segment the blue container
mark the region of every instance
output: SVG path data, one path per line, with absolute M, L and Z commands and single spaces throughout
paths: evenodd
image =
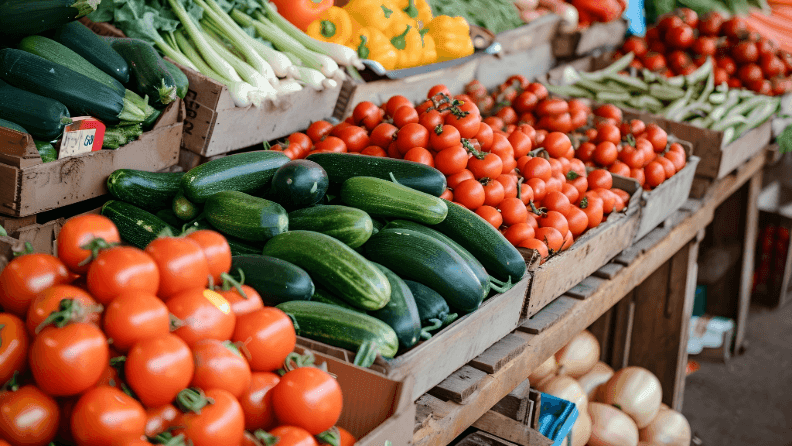
M 553 446 L 562 446 L 564 443 L 564 439 L 571 436 L 571 431 L 579 413 L 574 403 L 543 393 L 541 397 L 540 414 L 538 422 L 538 431 L 543 435 L 554 442 Z
M 628 29 L 628 34 L 639 36 L 644 36 L 646 31 L 646 15 L 644 9 L 644 0 L 629 0 L 627 8 L 623 15 L 623 18 L 628 21 L 629 26 Z

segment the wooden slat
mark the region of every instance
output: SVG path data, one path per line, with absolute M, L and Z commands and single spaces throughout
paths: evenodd
M 515 444 L 488 433 L 482 431 L 478 431 L 469 435 L 460 441 L 456 446 L 516 446 Z
M 567 296 L 560 296 L 538 313 L 527 320 L 516 329 L 533 334 L 539 334 L 569 312 L 578 300 Z
M 498 437 L 515 443 L 522 446 L 551 446 L 553 442 L 528 426 L 491 410 L 487 412 L 473 424 L 473 427 L 490 433 Z
M 489 348 L 483 353 L 469 363 L 471 366 L 487 373 L 495 373 L 507 363 L 524 351 L 527 345 L 523 339 L 512 334 L 509 334 Z
M 625 266 L 620 264 L 614 263 L 610 263 L 597 270 L 594 274 L 595 276 L 603 279 L 610 280 L 614 278 Z
M 600 346 L 600 361 L 610 363 L 610 358 L 612 346 L 612 323 L 614 311 L 611 309 L 604 314 L 591 325 L 587 329 L 598 339 Z
M 465 365 L 429 391 L 430 394 L 441 398 L 459 403 L 463 403 L 478 387 L 480 382 L 487 376 L 487 373 L 470 366 Z
M 530 410 L 530 382 L 525 380 L 495 405 L 493 406 L 491 410 L 515 420 L 525 423 L 529 423 Z
M 590 276 L 585 279 L 568 291 L 565 294 L 574 298 L 581 299 L 585 299 L 589 297 L 596 292 L 599 287 L 603 284 L 604 280 L 596 277 Z
M 613 309 L 613 325 L 612 348 L 607 362 L 616 370 L 626 367 L 628 365 L 631 345 L 634 322 L 635 304 L 634 299 L 634 292 L 631 292 L 620 301 Z

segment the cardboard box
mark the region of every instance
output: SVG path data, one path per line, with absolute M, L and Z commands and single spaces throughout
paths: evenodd
M 555 56 L 559 59 L 585 55 L 599 49 L 609 49 L 619 46 L 623 42 L 628 26 L 626 21 L 621 18 L 608 23 L 593 23 L 587 28 L 570 33 L 558 33 L 553 42 L 553 51 Z
M 116 150 L 101 150 L 70 157 L 47 163 L 42 162 L 29 135 L 0 129 L 0 135 L 8 136 L 0 141 L 0 187 L 0 214 L 23 217 L 82 201 L 108 193 L 105 182 L 108 176 L 116 169 L 124 168 L 157 171 L 177 164 L 185 114 L 181 100 L 168 105 L 153 128 L 138 139 Z M 9 135 L 18 138 L 17 145 L 8 145 Z
M 393 380 L 401 381 L 411 377 L 415 380 L 411 398 L 415 400 L 490 347 L 516 328 L 520 319 L 520 314 L 530 278 L 526 277 L 506 293 L 496 295 L 486 300 L 479 309 L 460 318 L 433 336 L 430 340 L 422 342 L 406 352 L 392 359 L 385 359 L 378 357 L 372 369 Z M 327 354 L 351 364 L 356 353 L 304 338 L 298 336 L 298 344 L 319 352 Z
M 65 220 L 59 219 L 42 224 L 33 223 L 24 227 L 13 230 L 7 230 L 9 236 L 0 237 L 0 272 L 14 257 L 14 253 L 24 251 L 26 242 L 32 245 L 34 252 L 48 254 L 56 254 L 56 249 L 55 242 Z

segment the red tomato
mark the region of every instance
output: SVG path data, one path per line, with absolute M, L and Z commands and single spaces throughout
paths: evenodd
M 540 83 L 534 82 L 529 85 L 525 90 L 530 92 L 534 94 L 540 101 L 548 97 L 549 93 L 545 86 Z
M 604 215 L 602 198 L 601 199 L 595 195 L 587 195 L 581 202 L 581 208 L 588 218 L 588 228 L 591 229 L 598 226 L 602 221 Z
M 520 243 L 518 247 L 526 249 L 534 250 L 540 256 L 542 263 L 545 261 L 549 254 L 547 246 L 541 241 L 534 238 L 529 238 Z
M 608 189 L 612 188 L 612 177 L 611 173 L 606 170 L 602 169 L 596 169 L 589 173 L 588 179 L 589 187 L 593 189 L 601 188 Z
M 693 44 L 695 37 L 693 30 L 690 26 L 683 24 L 683 25 L 671 28 L 666 31 L 665 38 L 666 43 L 675 48 L 682 49 L 687 49 Z
M 645 166 L 645 173 L 646 183 L 649 187 L 654 188 L 658 186 L 663 183 L 666 179 L 665 174 L 665 170 L 662 165 L 658 161 L 654 161 Z
M 330 132 L 333 128 L 332 124 L 328 122 L 323 120 L 319 120 L 312 123 L 307 129 L 306 133 L 310 138 L 314 144 L 320 141 L 330 134 Z
M 339 138 L 335 136 L 330 136 L 315 145 L 315 152 L 343 153 L 349 152 L 345 142 Z
M 127 383 L 144 405 L 149 408 L 160 407 L 171 403 L 179 392 L 188 386 L 192 379 L 194 372 L 194 366 L 192 354 L 187 344 L 177 336 L 169 333 L 158 337 L 142 340 L 136 343 L 129 352 L 125 364 L 125 375 Z
M 104 305 L 110 303 L 116 296 L 126 291 L 139 291 L 146 294 L 156 294 L 158 290 L 160 281 L 160 274 L 157 264 L 152 257 L 142 250 L 134 247 L 121 246 L 101 251 L 94 261 L 90 265 L 87 275 L 87 287 L 96 301 Z M 209 231 L 221 237 L 226 246 L 228 257 L 228 268 L 230 268 L 230 249 L 223 236 L 213 231 Z
M 385 111 L 388 116 L 393 117 L 395 113 L 400 107 L 405 106 L 413 106 L 412 102 L 404 96 L 400 95 L 395 95 L 390 98 L 387 102 L 384 107 Z
M 577 202 L 580 195 L 580 193 L 577 189 L 572 183 L 567 182 L 563 184 L 561 192 L 566 196 L 570 203 L 574 203 Z
M 146 411 L 147 419 L 145 429 L 145 436 L 153 438 L 166 431 L 173 426 L 173 422 L 177 419 L 180 413 L 178 409 L 171 404 L 167 404 L 162 406 L 151 408 Z
M 250 367 L 245 359 L 233 344 L 216 340 L 203 340 L 196 343 L 192 349 L 195 366 L 193 378 L 190 386 L 206 390 L 217 389 L 226 390 L 238 399 L 249 388 L 251 377 Z
M 30 341 L 26 330 L 25 323 L 18 317 L 9 313 L 0 313 L 0 382 L 6 383 L 13 377 L 16 372 L 22 373 L 27 370 L 27 357 Z
M 615 144 L 609 141 L 605 141 L 598 144 L 594 152 L 593 157 L 594 161 L 601 166 L 605 167 L 609 166 L 615 162 L 617 158 L 619 153 L 617 148 Z
M 352 117 L 355 124 L 358 125 L 364 124 L 367 121 L 371 121 L 377 119 L 378 115 L 383 111 L 373 103 L 368 101 L 363 101 L 356 106 L 353 111 Z
M 742 41 L 731 49 L 731 54 L 735 61 L 740 64 L 757 62 L 759 59 L 759 54 L 758 49 L 755 43 L 750 41 Z
M 350 126 L 339 131 L 338 138 L 341 139 L 349 152 L 359 153 L 370 144 L 370 139 L 367 131 L 363 128 L 356 126 Z
M 577 237 L 584 233 L 588 228 L 588 224 L 589 222 L 587 214 L 582 210 L 576 206 L 572 206 L 569 211 L 566 215 L 568 225 L 570 233 L 574 236 Z
M 207 283 L 209 275 L 209 267 L 206 258 L 200 245 L 192 240 L 184 238 L 169 237 L 155 239 L 146 247 L 145 252 L 153 258 L 159 268 L 160 276 L 160 282 L 157 295 L 166 300 L 179 293 L 186 290 L 204 288 Z
M 611 104 L 606 104 L 598 107 L 594 112 L 595 116 L 605 119 L 609 119 L 613 121 L 614 124 L 620 124 L 622 120 L 622 111 L 615 106 Z
M 57 244 L 58 258 L 72 271 L 78 273 L 85 273 L 88 269 L 92 254 L 91 250 L 83 248 L 96 239 L 101 239 L 109 244 L 120 243 L 120 236 L 114 223 L 108 217 L 92 214 L 86 214 L 73 217 L 65 222 L 57 238 Z
M 595 191 L 602 200 L 603 204 L 603 210 L 604 214 L 609 214 L 613 211 L 616 199 L 616 195 L 612 193 L 607 189 L 595 189 Z
M 503 161 L 499 156 L 493 153 L 485 154 L 483 152 L 484 157 L 480 159 L 475 156 L 472 157 L 468 160 L 467 169 L 471 171 L 476 179 L 489 178 L 496 178 L 503 173 Z
M 604 122 L 597 125 L 597 137 L 594 141 L 595 143 L 599 143 L 608 141 L 614 144 L 619 144 L 622 136 L 619 127 L 609 122 Z
M 70 285 L 56 285 L 38 294 L 29 307 L 26 321 L 27 331 L 31 336 L 35 336 L 38 327 L 54 312 L 60 310 L 61 301 L 68 299 L 74 301 L 74 305 L 79 305 L 85 313 L 82 321 L 94 324 L 98 323 L 100 317 L 95 307 L 96 302 L 88 293 L 81 289 Z
M 172 333 L 182 338 L 191 348 L 200 340 L 208 339 L 229 340 L 234 331 L 236 317 L 232 311 L 229 302 L 216 292 L 208 289 L 193 288 L 173 296 L 166 304 L 171 314 L 181 321 L 182 325 Z
M 494 227 L 499 228 L 503 222 L 503 218 L 499 211 L 495 207 L 487 205 L 485 205 L 478 208 L 475 212 Z
M 297 147 L 297 152 L 301 158 L 305 156 L 311 149 L 313 142 L 308 135 L 298 132 L 290 135 L 287 140 L 289 147 Z
M 577 157 L 582 161 L 590 161 L 593 159 L 593 155 L 596 149 L 596 145 L 590 142 L 583 142 L 578 148 L 575 152 Z
M 481 119 L 477 113 L 470 113 L 465 116 L 459 117 L 453 114 L 448 114 L 445 118 L 445 124 L 452 125 L 458 129 L 462 138 L 470 139 L 475 137 L 479 130 Z
M 434 160 L 431 152 L 423 147 L 414 147 L 405 153 L 403 160 L 410 161 L 426 165 L 430 167 L 434 167 Z
M 337 427 L 340 435 L 340 446 L 353 446 L 357 441 L 351 433 L 340 427 Z
M 543 206 L 550 211 L 556 211 L 564 215 L 568 212 L 571 207 L 571 204 L 569 199 L 566 195 L 561 192 L 554 191 L 547 194 L 542 202 Z M 540 225 L 542 224 L 540 220 Z
M 717 40 L 713 37 L 709 37 L 701 36 L 692 44 L 691 50 L 695 54 L 706 56 L 714 56 L 716 52 L 717 46 Z
M 482 183 L 485 195 L 484 205 L 492 206 L 493 207 L 498 205 L 505 197 L 505 191 L 503 185 L 499 182 L 492 178 L 488 178 L 487 180 Z
M 724 83 L 728 84 L 729 78 L 729 74 L 724 69 L 717 67 L 715 68 L 714 69 L 714 82 L 716 85 L 720 85 Z
M 243 344 L 250 354 L 249 361 L 251 370 L 255 372 L 268 372 L 276 370 L 281 367 L 288 354 L 292 352 L 296 343 L 296 334 L 291 319 L 279 309 L 272 307 L 265 307 L 264 309 L 239 317 L 232 338 L 233 342 Z
M 536 232 L 536 239 L 544 243 L 550 252 L 556 252 L 560 250 L 563 245 L 564 235 L 557 229 L 553 227 L 540 227 Z
M 496 179 L 496 180 L 502 184 L 504 188 L 504 198 L 516 198 L 518 194 L 517 191 L 517 178 L 513 175 L 503 174 Z
M 461 143 L 461 137 L 458 130 L 454 127 L 450 125 L 443 125 L 434 128 L 429 133 L 429 145 L 426 147 L 432 149 L 438 152 L 446 148 L 455 146 Z
M 37 294 L 55 285 L 72 283 L 73 277 L 66 267 L 60 260 L 53 256 L 45 254 L 26 254 L 12 260 L 0 273 L 0 305 L 5 311 L 21 317 L 25 316 L 31 303 Z
M 680 154 L 676 152 L 669 151 L 663 155 L 663 156 L 671 161 L 674 165 L 677 173 L 685 166 L 686 162 L 685 156 Z
M 640 186 L 643 186 L 645 182 L 645 175 L 644 170 L 645 169 L 642 168 L 638 169 L 631 169 L 630 176 L 630 177 L 634 179 L 638 182 Z
M 620 161 L 615 161 L 608 169 L 608 171 L 615 175 L 620 175 L 625 177 L 629 176 L 630 170 L 630 166 Z
M 71 418 L 71 430 L 74 438 L 79 446 L 106 446 L 120 440 L 138 439 L 145 434 L 146 420 L 146 412 L 140 403 L 120 390 L 110 386 L 101 386 L 91 389 L 81 396 L 74 408 Z
M 537 202 L 541 202 L 549 191 L 547 186 L 547 182 L 551 181 L 552 177 L 546 182 L 539 178 L 532 178 L 527 181 L 527 184 L 530 186 L 534 193 L 534 200 Z
M 642 38 L 635 36 L 630 36 L 625 42 L 623 46 L 622 45 L 622 50 L 626 53 L 632 52 L 637 57 L 642 57 L 648 50 L 645 42 Z
M 195 446 L 205 446 L 238 445 L 242 440 L 244 432 L 244 414 L 241 406 L 234 396 L 222 389 L 212 389 L 205 392 L 205 397 L 213 402 L 204 406 L 197 412 L 188 412 L 181 415 L 174 424 L 178 426 L 173 435 L 183 434 Z
M 168 308 L 162 301 L 153 294 L 136 291 L 130 291 L 120 295 L 109 304 L 104 314 L 104 330 L 108 337 L 113 339 L 113 347 L 121 353 L 126 353 L 138 341 L 161 336 L 170 333 L 170 316 Z
M 475 178 L 472 172 L 466 169 L 465 169 L 460 172 L 451 176 L 447 177 L 447 186 L 453 189 L 458 186 L 461 182 L 466 180 Z
M 470 179 L 462 182 L 454 189 L 454 196 L 456 201 L 467 208 L 474 211 L 485 203 L 486 198 L 484 188 L 480 182 L 474 179 Z
M 499 204 L 498 208 L 500 211 L 503 218 L 503 223 L 508 226 L 526 222 L 528 212 L 524 203 L 520 199 L 515 197 L 516 198 L 506 198 Z
M 383 149 L 378 146 L 368 146 L 367 148 L 363 149 L 359 154 L 364 155 L 376 157 L 387 157 L 387 153 Z
M 549 162 L 543 158 L 538 157 L 530 159 L 526 162 L 523 170 L 522 171 L 523 176 L 529 179 L 533 178 L 537 178 L 545 181 L 550 179 L 552 175 L 552 168 Z
M 652 145 L 654 152 L 659 153 L 664 151 L 668 142 L 667 135 L 666 131 L 661 128 L 655 124 L 650 124 L 646 126 L 646 131 L 643 137 L 649 141 Z
M 504 237 L 515 247 L 525 240 L 530 238 L 534 238 L 535 231 L 534 231 L 533 227 L 525 223 L 518 223 L 508 227 L 508 228 L 504 233 Z
M 667 62 L 670 68 L 676 71 L 680 71 L 692 63 L 693 63 L 689 55 L 685 51 L 681 50 L 677 50 L 670 53 L 667 58 Z
M 460 143 L 459 145 L 447 148 L 440 151 L 435 157 L 435 168 L 445 175 L 450 176 L 462 172 L 467 167 L 468 159 L 468 152 L 465 150 Z
M 509 137 L 508 139 L 512 146 L 514 150 L 514 154 L 515 158 L 519 158 L 526 155 L 531 151 L 532 147 L 532 143 L 530 138 L 522 132 L 516 129 Z
M 449 89 L 444 84 L 439 84 L 434 86 L 429 90 L 427 94 L 427 98 L 430 99 L 434 98 L 437 96 L 443 96 L 441 95 L 451 96 Z
M 398 149 L 400 153 L 404 154 L 414 147 L 420 147 L 427 148 L 429 143 L 429 133 L 425 127 L 417 123 L 408 123 L 397 132 L 396 143 Z
M 716 11 L 713 11 L 706 14 L 703 19 L 699 21 L 698 28 L 701 34 L 708 36 L 718 36 L 720 32 L 720 28 L 724 21 L 722 14 Z
M 341 389 L 337 381 L 327 373 L 317 368 L 311 367 L 302 367 L 290 371 L 281 377 L 280 381 L 272 391 L 272 401 L 278 421 L 282 424 L 301 427 L 313 435 L 326 431 L 335 425 L 341 413 L 342 399 Z
M 515 99 L 512 104 L 516 112 L 521 114 L 529 112 L 532 112 L 537 105 L 539 101 L 536 95 L 529 91 L 524 91 L 518 95 Z
M 398 129 L 391 124 L 385 123 L 381 123 L 371 132 L 370 139 L 370 144 L 372 144 L 380 147 L 383 149 L 387 149 L 389 145 L 393 142 L 393 136 Z
M 241 287 L 245 295 L 241 295 L 238 290 L 234 287 L 228 290 L 223 290 L 217 292 L 230 303 L 232 311 L 237 317 L 260 309 L 264 307 L 261 297 L 255 289 L 246 285 L 242 285 Z
M 68 396 L 78 394 L 95 385 L 101 377 L 109 358 L 108 340 L 96 326 L 85 323 L 72 323 L 60 328 L 51 325 L 44 329 L 36 336 L 30 349 L 30 362 L 31 370 L 39 388 L 46 393 L 55 396 Z
M 676 173 L 676 169 L 674 164 L 667 158 L 663 157 L 657 157 L 655 161 L 659 163 L 663 166 L 665 174 L 666 179 L 670 178 Z
M 748 35 L 748 29 L 746 21 L 740 17 L 733 17 L 723 23 L 720 30 L 720 34 L 733 39 L 741 39 Z
M 393 116 L 393 121 L 394 125 L 400 128 L 410 123 L 419 123 L 419 117 L 418 113 L 415 108 L 411 105 L 404 105 L 397 109 Z
M 662 16 L 658 23 L 658 27 L 661 32 L 666 32 L 671 29 L 680 26 L 684 24 L 682 18 L 677 15 L 669 13 Z
M 785 68 L 783 63 L 780 58 L 773 54 L 768 55 L 763 55 L 761 59 L 761 68 L 766 78 L 773 78 L 780 75 L 783 75 Z
M 737 75 L 744 85 L 750 85 L 753 83 L 762 81 L 764 76 L 761 68 L 757 64 L 753 63 L 747 63 L 739 68 Z
M 479 126 L 479 130 L 474 139 L 480 143 L 482 150 L 486 151 L 490 150 L 493 143 L 494 134 L 492 128 L 486 123 L 482 122 Z
M 559 132 L 552 132 L 546 136 L 542 146 L 552 158 L 559 158 L 564 156 L 572 145 L 572 144 L 569 138 L 566 134 Z
M 243 393 L 239 398 L 239 402 L 243 410 L 245 417 L 245 428 L 250 431 L 254 431 L 258 429 L 270 430 L 276 423 L 275 413 L 272 401 L 272 394 L 271 390 L 279 383 L 280 378 L 277 374 L 268 372 L 257 372 L 252 374 L 249 387 Z
M 295 426 L 279 426 L 271 431 L 270 434 L 278 438 L 278 445 L 285 446 L 317 446 L 318 444 L 314 437 L 306 430 Z
M 60 412 L 57 404 L 54 399 L 34 386 L 28 385 L 22 387 L 15 391 L 3 391 L 0 395 L 0 436 L 15 446 L 46 446 L 54 439 L 59 426 Z

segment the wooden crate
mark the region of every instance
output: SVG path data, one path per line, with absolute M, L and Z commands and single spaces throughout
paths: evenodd
M 550 303 L 599 269 L 632 244 L 640 223 L 642 190 L 634 180 L 614 176 L 614 187 L 623 189 L 632 195 L 626 212 L 619 214 L 611 214 L 606 222 L 584 234 L 569 249 L 539 265 L 537 261 L 538 257 L 534 250 L 519 248 L 528 265 L 529 273 L 532 277 L 522 314 L 522 318 L 529 318 Z
M 29 136 L 25 134 L 27 141 L 27 153 L 0 148 L 6 154 L 0 158 L 0 214 L 22 217 L 65 206 L 107 193 L 106 178 L 116 169 L 125 168 L 158 171 L 177 164 L 185 114 L 181 101 L 177 101 L 166 108 L 152 130 L 145 133 L 137 140 L 115 150 L 102 150 L 70 157 L 47 163 L 42 163 Z
M 561 20 L 560 16 L 553 14 L 547 14 L 529 23 L 514 29 L 500 33 L 496 35 L 496 40 L 501 46 L 501 54 L 507 54 L 525 52 L 540 45 L 552 42 L 556 36 L 558 27 Z
M 393 359 L 384 359 L 379 356 L 371 368 L 394 380 L 403 380 L 410 376 L 415 380 L 412 395 L 413 401 L 440 383 L 457 370 L 464 366 L 517 327 L 530 278 L 526 277 L 506 293 L 496 295 L 486 300 L 478 310 L 462 317 L 432 337 Z M 312 350 L 322 352 L 351 363 L 356 353 L 304 338 L 298 336 L 298 343 Z
M 549 41 L 520 52 L 482 56 L 477 72 L 476 77 L 488 90 L 493 89 L 508 79 L 511 75 L 520 74 L 532 79 L 542 76 L 555 65 L 556 60 L 552 53 L 552 48 Z
M 623 42 L 628 26 L 626 21 L 622 19 L 618 19 L 608 23 L 592 23 L 588 28 L 570 33 L 558 33 L 553 42 L 553 53 L 558 58 L 568 58 L 586 55 L 598 49 L 605 49 L 617 47 Z
M 786 187 L 779 182 L 773 182 L 764 189 L 758 198 L 760 237 L 757 244 L 756 269 L 758 275 L 758 287 L 755 283 L 753 299 L 761 304 L 774 308 L 779 308 L 792 301 L 792 245 L 788 241 L 788 235 L 792 228 L 792 189 Z M 769 243 L 763 236 L 766 227 L 775 227 L 775 237 L 771 238 Z M 761 252 L 764 245 L 769 245 L 769 252 Z M 785 231 L 786 235 L 779 235 L 779 231 Z M 786 239 L 786 249 L 784 247 L 783 239 Z

